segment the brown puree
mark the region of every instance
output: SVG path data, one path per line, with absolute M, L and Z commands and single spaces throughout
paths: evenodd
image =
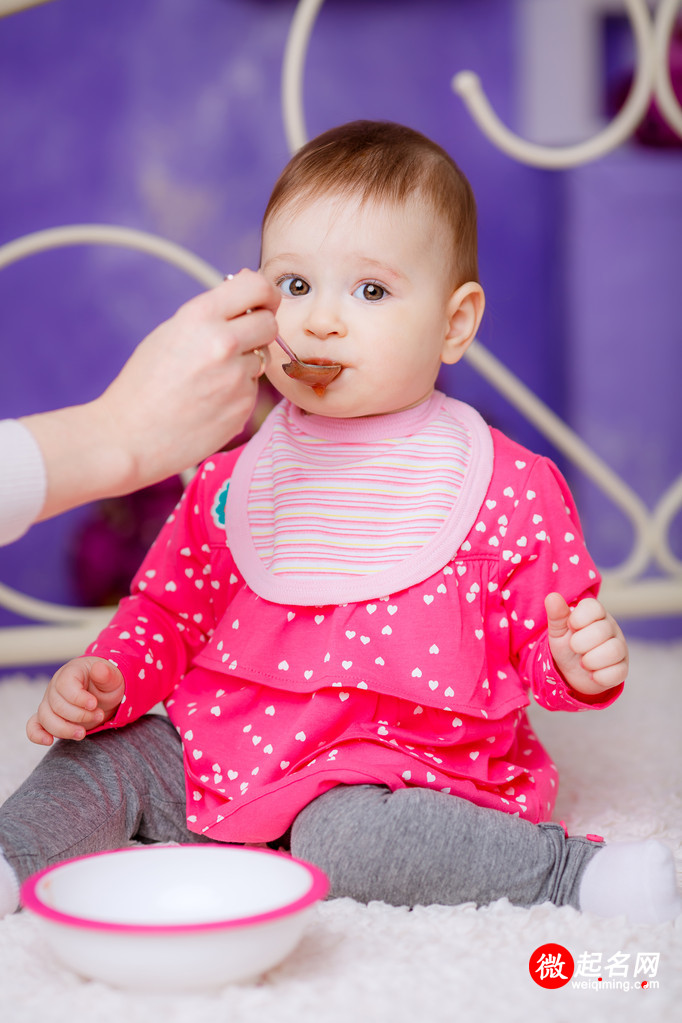
M 316 394 L 323 396 L 327 387 L 339 374 L 343 367 L 339 364 L 320 359 L 316 359 L 305 362 L 291 362 L 283 364 L 282 368 L 290 378 L 299 380 L 313 389 Z

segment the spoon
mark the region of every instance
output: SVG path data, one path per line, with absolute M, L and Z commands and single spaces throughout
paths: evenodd
M 317 394 L 322 395 L 328 386 L 339 374 L 344 367 L 340 364 L 322 360 L 312 362 L 308 362 L 300 360 L 286 342 L 276 335 L 275 340 L 289 357 L 291 361 L 282 365 L 282 369 L 290 378 L 299 380 L 312 388 Z

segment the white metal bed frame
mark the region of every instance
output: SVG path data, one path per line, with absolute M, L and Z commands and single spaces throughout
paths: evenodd
M 608 496 L 630 521 L 635 535 L 631 551 L 619 566 L 604 572 L 604 601 L 619 618 L 682 615 L 682 561 L 671 551 L 670 526 L 682 508 L 682 473 L 650 510 L 639 496 L 570 428 L 508 369 L 477 341 L 466 355 L 472 366 Z M 452 80 L 453 89 L 461 96 L 476 123 L 493 144 L 519 162 L 550 169 L 573 167 L 601 157 L 626 141 L 641 121 L 654 93 L 670 126 L 682 137 L 682 110 L 672 90 L 667 61 L 673 27 L 682 0 L 660 0 L 653 19 L 644 0 L 623 0 L 631 21 L 637 48 L 637 72 L 626 105 L 610 124 L 591 139 L 573 146 L 549 147 L 528 142 L 509 130 L 499 119 L 485 95 L 478 77 L 471 71 L 460 71 Z M 68 607 L 38 600 L 0 584 L 0 604 L 35 624 L 0 629 L 0 667 L 54 663 L 78 655 L 110 618 L 111 609 L 88 609 Z M 146 253 L 178 267 L 208 289 L 221 281 L 224 274 L 187 250 L 163 238 L 132 229 L 108 225 L 84 224 L 39 231 L 0 246 L 0 269 L 39 252 L 64 246 L 91 244 L 122 246 Z M 294 152 L 307 140 L 303 108 L 303 72 L 311 34 L 324 0 L 300 0 L 294 14 L 284 56 L 282 86 L 283 116 L 290 150 Z M 0 16 L 45 0 L 0 0 Z M 661 576 L 646 577 L 652 566 L 660 571 Z

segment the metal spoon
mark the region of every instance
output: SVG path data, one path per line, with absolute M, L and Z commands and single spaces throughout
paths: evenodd
M 300 360 L 289 346 L 277 335 L 275 340 L 289 357 L 291 362 L 283 364 L 282 368 L 289 377 L 297 379 L 313 388 L 318 393 L 323 393 L 326 388 L 339 374 L 343 368 L 341 364 L 323 361 L 309 362 Z

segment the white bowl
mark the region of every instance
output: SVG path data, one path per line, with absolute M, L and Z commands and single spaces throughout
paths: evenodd
M 328 881 L 320 869 L 284 854 L 240 846 L 201 844 L 135 847 L 67 860 L 31 876 L 20 889 L 23 906 L 39 918 L 56 959 L 80 975 L 128 989 L 173 992 L 203 990 L 255 978 L 282 961 L 300 940 L 311 906 L 328 892 Z

